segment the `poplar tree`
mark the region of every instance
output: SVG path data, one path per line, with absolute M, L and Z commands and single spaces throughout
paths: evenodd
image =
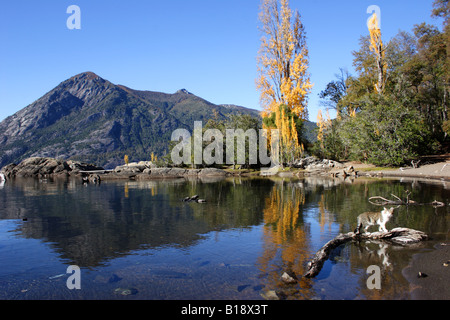
M 381 36 L 381 30 L 379 24 L 379 20 L 375 12 L 369 20 L 370 43 L 371 45 L 370 47 L 371 51 L 375 53 L 376 58 L 376 62 L 378 74 L 378 81 L 375 87 L 376 91 L 380 94 L 382 94 L 384 90 L 386 78 L 386 70 L 387 68 L 385 60 L 385 52 Z
M 257 88 L 260 92 L 260 98 L 263 109 L 262 115 L 263 119 L 275 118 L 275 121 L 264 121 L 264 129 L 278 128 L 280 132 L 280 146 L 283 153 L 293 156 L 303 149 L 300 140 L 301 134 L 295 124 L 297 119 L 306 120 L 308 116 L 307 103 L 307 96 L 310 92 L 312 87 L 308 70 L 309 61 L 304 26 L 301 21 L 299 11 L 294 12 L 290 9 L 288 0 L 281 0 L 280 4 L 275 0 L 262 0 L 260 15 L 261 29 L 263 36 L 261 40 L 261 46 L 258 56 L 258 77 L 256 81 Z M 272 123 L 272 127 L 267 124 Z

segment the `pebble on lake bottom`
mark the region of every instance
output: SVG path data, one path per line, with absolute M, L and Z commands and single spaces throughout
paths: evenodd
M 134 288 L 118 288 L 114 290 L 114 293 L 117 294 L 124 295 L 122 296 L 134 295 L 138 293 L 138 290 Z

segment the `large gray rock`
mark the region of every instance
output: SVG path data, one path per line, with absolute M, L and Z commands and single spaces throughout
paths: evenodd
M 168 177 L 181 177 L 187 174 L 187 170 L 186 169 L 176 168 L 153 168 L 152 170 L 151 168 L 150 174 L 151 176 Z
M 80 171 L 84 171 L 103 170 L 103 168 L 97 166 L 76 161 L 67 161 L 50 158 L 33 157 L 24 160 L 17 165 L 15 164 L 10 164 L 4 167 L 0 170 L 7 178 L 18 177 L 34 177 L 61 174 L 60 175 L 71 173 L 76 173 Z
M 163 178 L 193 178 L 197 177 L 201 178 L 212 177 L 223 177 L 229 175 L 226 171 L 219 169 L 214 168 L 196 169 L 170 168 L 165 167 L 163 168 L 156 168 L 146 169 L 136 175 L 136 178 L 142 180 L 154 179 Z
M 206 169 L 202 169 L 198 174 L 200 176 L 223 176 L 227 175 L 227 172 L 223 170 L 215 168 L 204 168 Z
M 156 168 L 158 167 L 155 165 L 150 161 L 141 161 L 139 162 L 129 163 L 129 164 L 118 166 L 114 169 L 114 172 L 119 173 L 139 173 L 143 172 L 145 173 L 149 173 L 151 169 Z
M 318 157 L 310 156 L 312 157 L 308 157 L 297 160 L 294 164 L 294 167 L 311 171 L 314 170 L 328 170 L 338 168 L 344 168 L 344 165 L 334 160 L 322 159 L 316 158 Z

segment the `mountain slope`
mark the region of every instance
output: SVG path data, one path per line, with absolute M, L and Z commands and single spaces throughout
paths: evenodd
M 113 153 L 132 145 L 137 149 L 143 149 L 145 142 L 150 143 L 151 139 L 150 134 L 160 134 L 162 129 L 178 125 L 175 118 L 169 116 L 157 108 L 142 102 L 134 96 L 127 94 L 124 90 L 101 78 L 92 73 L 84 73 L 67 80 L 29 106 L 0 123 L 0 143 L 1 165 L 31 156 L 53 156 L 61 158 L 84 157 L 90 160 L 99 160 L 98 155 Z M 144 125 L 147 130 L 141 130 Z
M 91 72 L 85 72 L 68 79 L 36 101 L 0 123 L 0 168 L 7 164 L 35 156 L 80 160 L 97 164 L 106 168 L 111 168 L 123 163 L 123 156 L 127 153 L 132 161 L 148 159 L 151 152 L 161 155 L 166 153 L 172 132 L 177 128 L 193 129 L 194 121 L 202 121 L 206 123 L 214 114 L 213 109 L 221 118 L 230 113 L 247 113 L 258 117 L 258 111 L 232 105 L 215 105 L 182 89 L 173 94 L 134 90 L 121 85 L 115 85 Z

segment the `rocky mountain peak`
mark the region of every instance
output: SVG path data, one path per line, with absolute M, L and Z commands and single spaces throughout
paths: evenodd
M 176 93 L 180 93 L 184 94 L 193 95 L 192 93 L 187 90 L 183 88 L 183 89 L 178 90 Z
M 74 76 L 69 79 L 72 80 L 98 80 L 102 78 L 93 72 L 89 71 L 87 71 Z
M 66 92 L 71 95 L 83 101 L 86 105 L 90 105 L 93 103 L 98 103 L 116 87 L 115 85 L 92 72 L 88 71 L 74 76 L 67 80 L 63 82 L 57 87 L 54 90 L 58 97 L 62 92 Z

